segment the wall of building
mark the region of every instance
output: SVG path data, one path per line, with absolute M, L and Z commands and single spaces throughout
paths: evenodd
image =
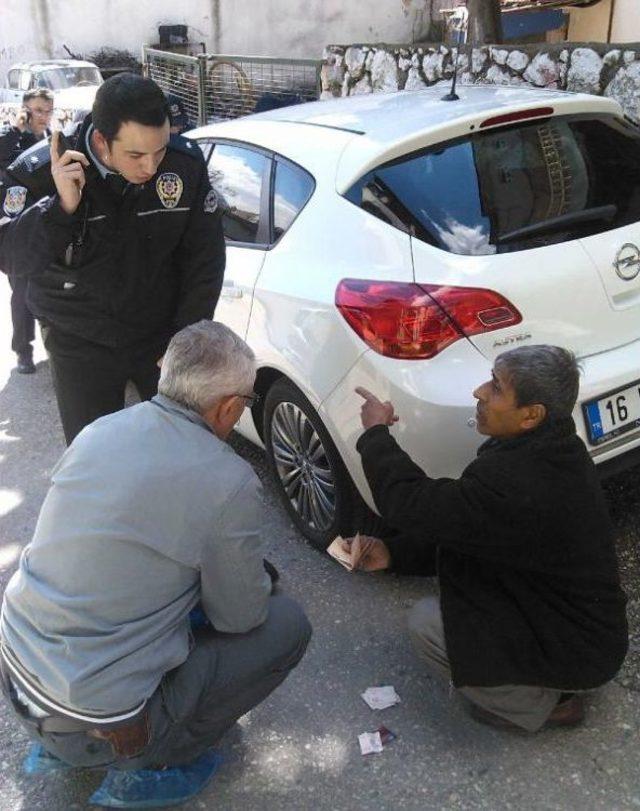
M 576 42 L 612 42 L 627 43 L 640 42 L 640 5 L 637 0 L 601 0 L 596 5 L 584 8 L 574 8 L 570 10 L 570 21 L 568 33 L 568 40 Z
M 350 3 L 343 0 L 191 0 L 103 0 L 93 3 L 81 0 L 1 0 L 0 53 L 0 81 L 4 79 L 7 69 L 16 61 L 67 56 L 62 47 L 65 43 L 73 52 L 88 54 L 105 47 L 124 49 L 138 55 L 142 45 L 158 42 L 158 24 L 188 24 L 190 41 L 204 42 L 208 52 L 235 54 L 319 58 L 326 43 L 335 41 L 412 42 L 427 39 L 433 18 L 437 18 L 439 9 L 453 5 L 453 0 L 378 0 L 374 3 Z
M 529 85 L 611 96 L 620 102 L 627 113 L 640 121 L 640 45 L 626 48 L 622 45 L 563 43 L 559 45 L 530 45 L 488 46 L 480 48 L 463 48 L 458 56 L 459 84 Z M 452 77 L 454 53 L 443 45 L 421 46 L 397 46 L 337 45 L 326 48 L 322 76 L 322 98 L 404 90 L 415 90 Z
M 611 39 L 614 42 L 640 42 L 640 5 L 637 0 L 615 0 L 614 13 L 612 22 Z
M 570 19 L 567 38 L 573 42 L 607 42 L 608 38 L 611 15 L 611 8 L 613 0 L 601 0 L 596 5 L 584 8 L 571 8 L 570 13 Z

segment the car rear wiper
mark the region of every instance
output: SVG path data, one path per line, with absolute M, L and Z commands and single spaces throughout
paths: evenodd
M 522 227 L 498 236 L 496 240 L 496 244 L 502 244 L 537 235 L 558 230 L 571 225 L 599 220 L 610 220 L 614 218 L 618 210 L 616 205 L 611 204 L 568 213 L 560 216 Z

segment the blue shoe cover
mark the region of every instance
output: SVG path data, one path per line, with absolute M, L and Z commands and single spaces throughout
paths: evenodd
M 115 808 L 157 808 L 170 806 L 182 803 L 200 792 L 211 779 L 222 762 L 222 756 L 215 751 L 210 750 L 191 763 L 162 770 L 121 771 L 114 769 L 109 770 L 101 785 L 90 798 L 89 802 L 99 806 Z
M 44 774 L 60 770 L 66 770 L 74 768 L 72 765 L 66 763 L 48 752 L 39 743 L 33 743 L 23 763 L 23 771 L 28 775 Z

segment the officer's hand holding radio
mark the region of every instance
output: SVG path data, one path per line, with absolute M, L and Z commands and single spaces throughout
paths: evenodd
M 86 182 L 84 170 L 89 164 L 88 158 L 79 151 L 64 149 L 63 144 L 64 138 L 60 131 L 53 131 L 51 139 L 51 171 L 60 200 L 61 207 L 68 214 L 73 214 L 79 206 L 82 195 L 82 190 Z

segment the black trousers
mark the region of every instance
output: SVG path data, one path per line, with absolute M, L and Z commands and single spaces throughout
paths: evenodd
M 31 344 L 35 337 L 35 320 L 26 303 L 26 297 L 28 281 L 27 277 L 15 277 L 9 276 L 9 282 L 12 290 L 11 301 L 11 311 L 13 331 L 11 347 L 16 354 L 29 353 L 32 349 Z
M 126 383 L 130 380 L 134 383 L 142 400 L 149 400 L 156 394 L 160 371 L 156 363 L 164 352 L 165 342 L 149 342 L 146 346 L 114 349 L 89 342 L 77 337 L 62 333 L 53 326 L 43 326 L 43 338 L 49 357 L 52 376 L 58 407 L 67 444 L 71 443 L 75 437 L 84 427 L 100 417 L 124 408 Z

